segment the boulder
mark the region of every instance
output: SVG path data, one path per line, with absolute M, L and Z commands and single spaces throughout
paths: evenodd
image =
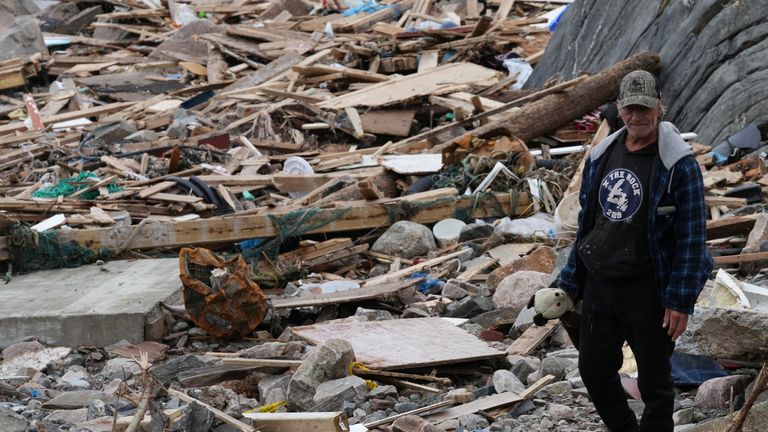
M 2 411 L 0 414 L 0 431 L 7 432 L 26 432 L 29 422 L 22 416 L 9 411 Z
M 399 221 L 393 225 L 383 234 L 376 240 L 371 249 L 372 251 L 409 259 L 425 255 L 428 253 L 437 249 L 434 237 L 430 229 L 423 225 L 408 221 Z
M 4 361 L 8 361 L 15 357 L 16 357 L 25 353 L 37 351 L 45 349 L 45 346 L 35 340 L 31 341 L 19 342 L 9 346 L 2 351 L 2 356 Z
M 721 409 L 729 406 L 732 395 L 735 397 L 740 395 L 744 395 L 745 390 L 751 380 L 749 376 L 743 375 L 733 375 L 724 377 L 714 378 L 706 381 L 700 385 L 697 391 L 695 401 L 697 406 L 702 409 Z
M 355 357 L 351 344 L 345 340 L 339 339 L 330 339 L 319 346 L 307 356 L 303 363 L 299 366 L 289 382 L 287 396 L 287 405 L 290 410 L 309 411 L 313 405 L 313 401 L 317 387 L 324 382 L 347 377 L 349 364 L 355 361 Z
M 569 395 L 572 389 L 571 384 L 567 381 L 559 381 L 545 386 L 534 395 L 538 398 L 557 396 L 561 397 Z
M 565 377 L 566 373 L 577 368 L 577 360 L 567 358 L 553 357 L 547 357 L 542 360 L 540 371 L 541 376 L 551 375 L 555 376 L 555 380 L 561 380 Z
M 273 391 L 279 391 L 283 396 L 287 391 L 288 385 L 290 381 L 291 377 L 287 375 L 271 375 L 263 378 L 259 381 L 257 386 L 260 399 L 263 404 L 267 404 L 266 399 L 272 399 L 271 395 Z
M 538 89 L 556 75 L 561 82 L 586 73 L 598 72 L 634 54 L 646 51 L 659 53 L 664 62 L 659 75 L 660 90 L 665 102 L 665 118 L 674 123 L 682 131 L 696 131 L 699 142 L 715 145 L 748 123 L 767 120 L 768 97 L 749 97 L 751 89 L 765 89 L 768 78 L 764 66 L 768 61 L 768 27 L 757 24 L 765 22 L 768 12 L 765 1 L 669 1 L 650 7 L 646 2 L 626 2 L 618 9 L 615 0 L 596 0 L 573 3 L 562 16 L 542 58 L 525 84 L 526 89 Z
M 496 393 L 502 393 L 509 392 L 519 394 L 523 392 L 526 388 L 526 387 L 511 371 L 502 369 L 494 372 L 493 377 L 493 383 Z
M 512 261 L 512 263 L 500 267 L 490 273 L 486 281 L 487 286 L 492 289 L 496 289 L 503 279 L 519 271 L 534 271 L 549 274 L 554 270 L 557 253 L 553 248 L 545 246 L 541 246 L 529 254 Z
M 458 300 L 469 296 L 469 292 L 461 286 L 461 282 L 453 279 L 448 281 L 447 281 L 442 290 L 441 294 L 442 296 L 452 300 Z
M 353 375 L 346 377 L 324 382 L 317 386 L 311 405 L 307 411 L 327 412 L 328 411 L 338 411 L 342 409 L 343 402 L 348 401 L 358 403 L 364 401 L 368 390 L 368 386 L 365 380 Z
M 687 330 L 678 341 L 676 350 L 686 353 L 703 355 L 716 358 L 725 358 L 752 361 L 760 361 L 768 356 L 768 314 L 752 310 L 701 306 L 697 305 L 694 313 L 690 318 Z
M 539 289 L 544 287 L 545 282 L 549 275 L 546 273 L 531 271 L 519 271 L 503 279 L 496 289 L 493 298 L 493 302 L 496 308 L 508 307 L 513 308 L 518 315 L 522 310 L 526 308 L 531 296 Z
M 141 369 L 138 363 L 133 359 L 122 357 L 116 357 L 108 361 L 102 371 L 102 375 L 111 380 L 116 379 L 127 380 L 140 373 Z
M 0 60 L 9 59 L 16 57 L 27 57 L 39 53 L 43 53 L 47 55 L 47 49 L 44 43 L 43 37 L 37 20 L 31 17 L 24 16 L 14 18 L 13 22 L 3 28 L 0 32 L 0 44 L 3 48 L 0 52 Z
M 0 4 L 0 12 L 4 12 L 12 16 L 32 15 L 40 12 L 40 8 L 35 4 L 34 0 L 3 0 Z
M 521 382 L 526 381 L 528 376 L 533 372 L 538 371 L 541 366 L 541 360 L 535 357 L 522 356 L 518 355 L 511 355 L 506 358 L 512 366 L 510 370 Z
M 197 403 L 192 403 L 184 406 L 181 411 L 182 416 L 175 424 L 171 432 L 208 432 L 211 428 L 215 418 L 212 412 L 201 405 Z

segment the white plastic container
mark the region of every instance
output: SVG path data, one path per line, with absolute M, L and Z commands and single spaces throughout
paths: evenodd
M 440 247 L 445 248 L 453 245 L 457 243 L 462 229 L 466 224 L 463 221 L 456 219 L 444 219 L 433 226 L 433 233 Z
M 563 231 L 575 232 L 578 228 L 578 214 L 580 210 L 579 197 L 579 193 L 577 192 L 565 196 L 558 205 L 555 211 L 555 222 L 561 227 Z

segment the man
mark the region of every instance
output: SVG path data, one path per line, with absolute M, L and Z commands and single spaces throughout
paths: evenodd
M 580 325 L 579 370 L 595 407 L 610 431 L 631 431 L 664 432 L 673 430 L 673 395 L 670 360 L 676 340 L 685 330 L 696 300 L 713 267 L 713 262 L 706 249 L 706 212 L 701 171 L 688 146 L 671 123 L 661 121 L 663 106 L 654 75 L 639 69 L 626 75 L 620 84 L 619 113 L 626 126 L 606 138 L 592 149 L 584 169 L 580 197 L 579 229 L 567 265 L 560 274 L 559 286 L 574 297 L 583 299 Z M 625 339 L 631 347 L 638 365 L 638 384 L 645 406 L 640 425 L 628 406 L 618 373 L 622 363 L 622 346 Z

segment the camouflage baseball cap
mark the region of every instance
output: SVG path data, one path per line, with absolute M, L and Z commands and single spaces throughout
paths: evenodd
M 620 87 L 620 95 L 618 103 L 619 110 L 629 105 L 641 105 L 650 108 L 654 108 L 660 103 L 660 95 L 654 75 L 644 70 L 636 70 L 627 74 L 622 80 Z

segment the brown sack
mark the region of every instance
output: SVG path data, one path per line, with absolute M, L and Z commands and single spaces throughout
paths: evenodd
M 261 323 L 267 313 L 267 300 L 257 284 L 248 278 L 249 271 L 248 266 L 241 255 L 224 262 L 210 250 L 202 248 L 182 248 L 179 257 L 180 277 L 184 288 L 183 293 L 186 310 L 193 322 L 212 336 L 220 338 L 239 337 L 248 335 Z

